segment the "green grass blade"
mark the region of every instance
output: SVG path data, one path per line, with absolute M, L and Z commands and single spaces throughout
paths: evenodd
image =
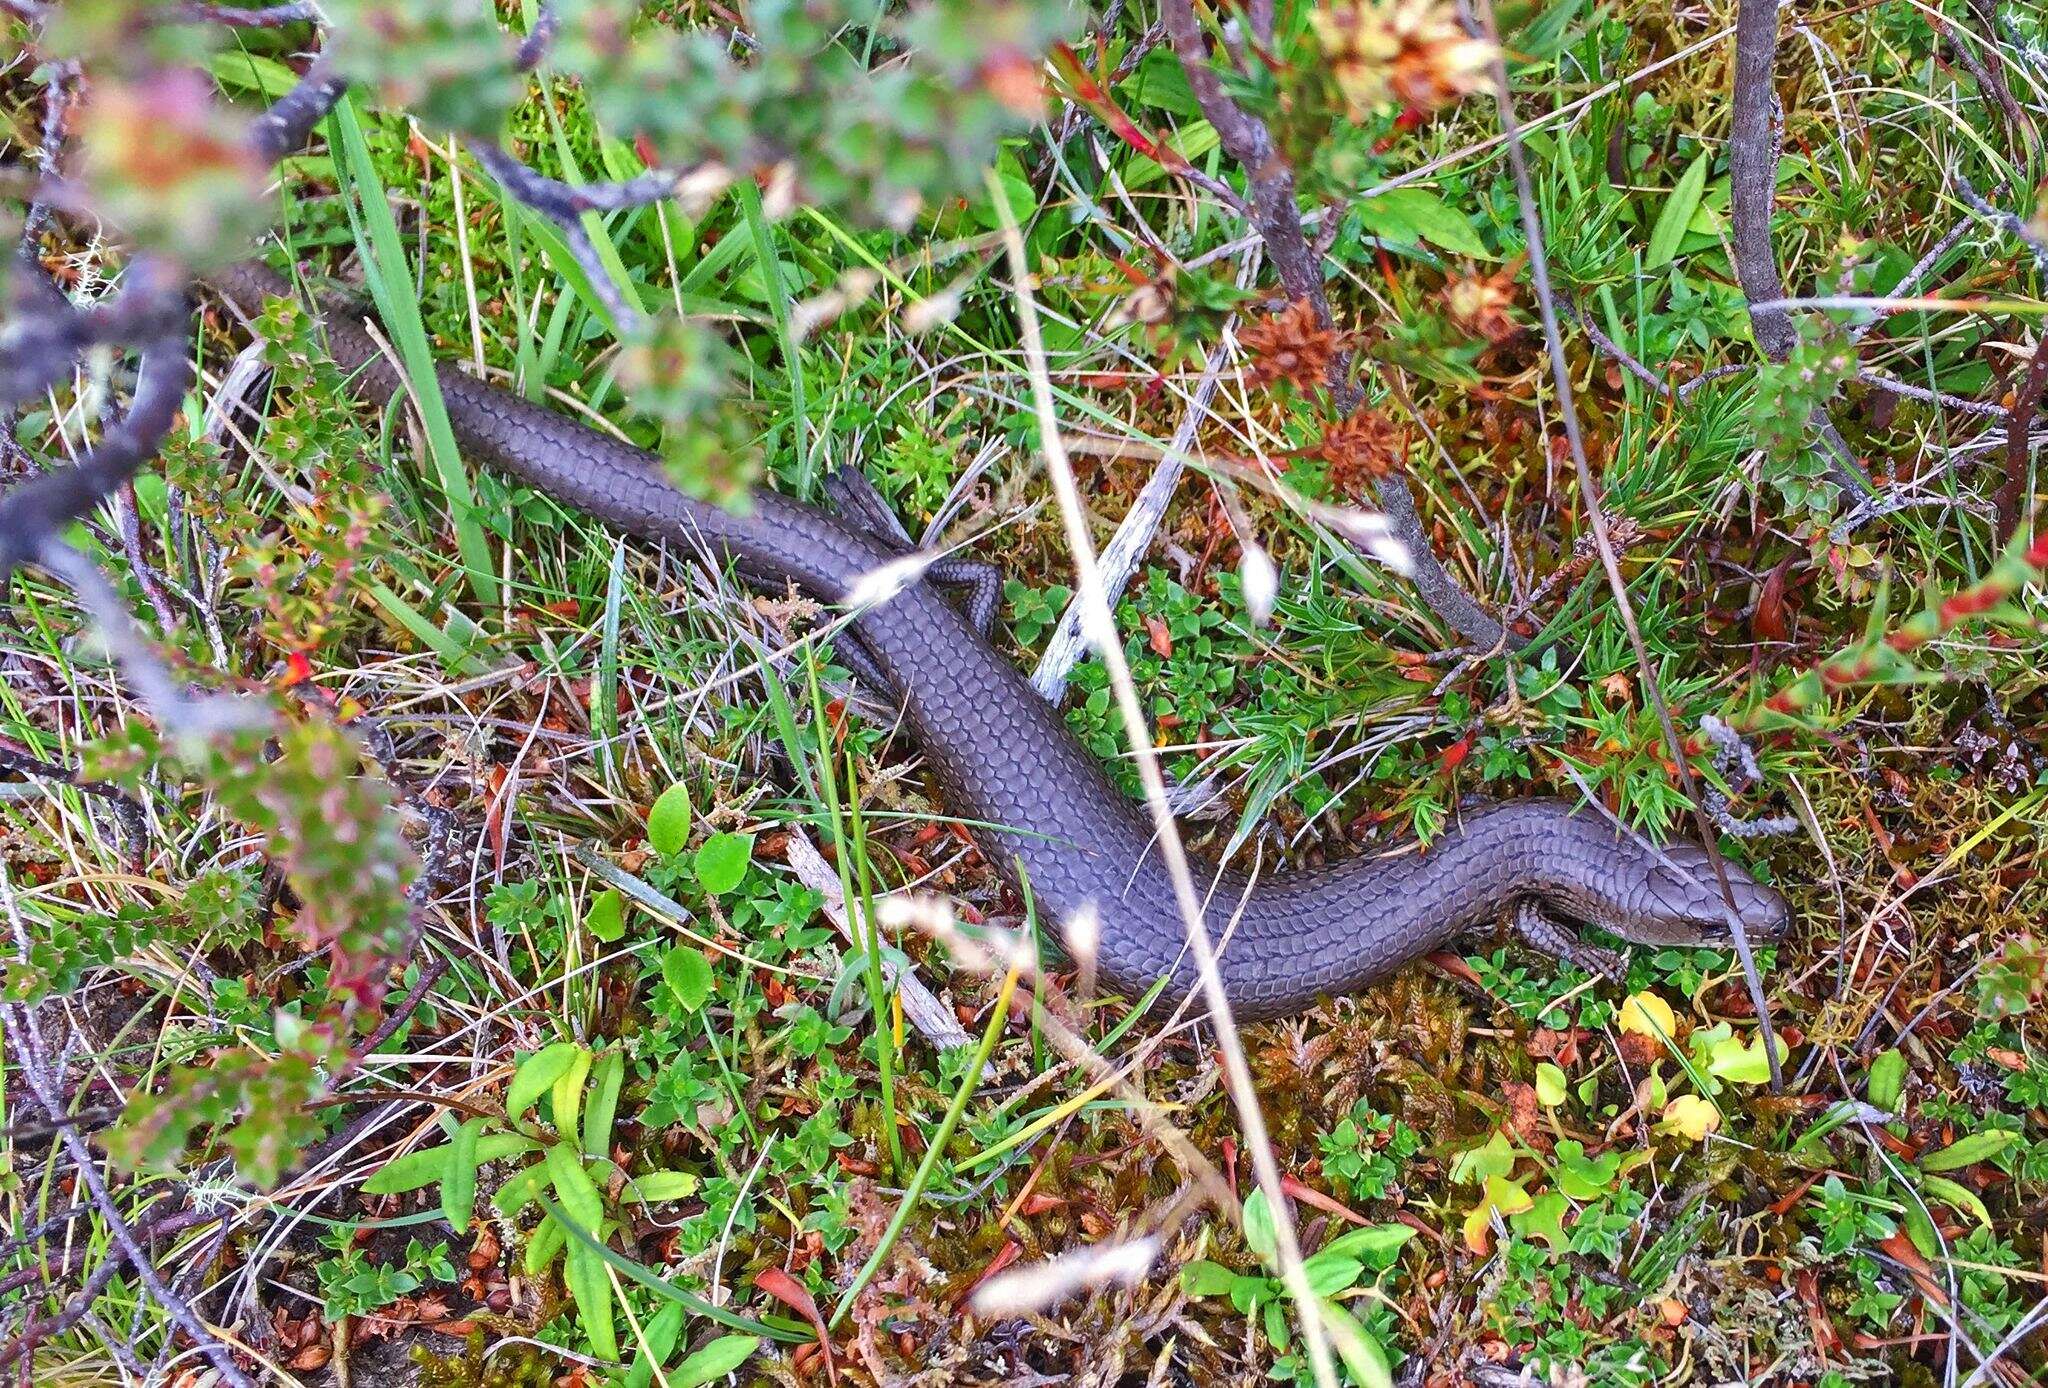
M 340 166 L 358 197 L 350 200 L 350 214 L 378 314 L 402 358 L 426 431 L 435 474 L 449 509 L 466 578 L 479 603 L 488 610 L 500 606 L 500 591 L 490 548 L 436 377 L 434 360 L 405 251 L 353 103 L 345 94 L 328 117 L 332 141 L 344 154 Z
M 793 451 L 798 462 L 794 489 L 799 497 L 809 496 L 814 486 L 814 454 L 810 447 L 805 377 L 797 343 L 790 324 L 788 296 L 774 242 L 774 237 L 763 211 L 758 186 L 750 179 L 741 179 L 737 186 L 738 200 L 752 238 L 766 296 L 789 377 L 792 401 Z
M 642 1264 L 619 1253 L 567 1219 L 560 1206 L 545 1195 L 540 1195 L 539 1202 L 549 1215 L 564 1227 L 570 1242 L 584 1247 L 616 1271 L 663 1299 L 676 1302 L 692 1313 L 728 1327 L 790 1344 L 815 1342 L 814 1333 L 807 1325 L 799 1329 L 781 1319 L 757 1320 L 728 1311 L 676 1286 Z

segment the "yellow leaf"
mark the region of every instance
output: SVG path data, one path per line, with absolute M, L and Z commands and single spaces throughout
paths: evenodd
M 1622 1031 L 1640 1034 L 1667 1041 L 1676 1035 L 1677 1025 L 1671 1006 L 1655 993 L 1645 990 L 1632 995 L 1625 1001 L 1617 1023 Z
M 1712 1103 L 1697 1094 L 1685 1094 L 1674 1097 L 1664 1106 L 1662 1118 L 1658 1125 L 1658 1131 L 1679 1136 L 1696 1143 L 1720 1127 L 1721 1115 Z
M 1489 1251 L 1491 1214 L 1497 1210 L 1503 1217 L 1529 1211 L 1535 1202 L 1519 1181 L 1511 1181 L 1500 1175 L 1490 1175 L 1486 1178 L 1483 1195 L 1479 1203 L 1467 1216 L 1463 1225 L 1463 1236 L 1468 1247 L 1482 1256 Z

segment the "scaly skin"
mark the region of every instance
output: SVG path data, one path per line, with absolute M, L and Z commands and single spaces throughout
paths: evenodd
M 1644 943 L 1710 943 L 1727 938 L 1721 896 L 1699 847 L 1678 844 L 1659 853 L 1556 801 L 1528 799 L 1470 813 L 1429 846 L 1256 879 L 1194 859 L 1227 995 L 1237 1016 L 1255 1020 L 1299 1011 L 1320 996 L 1352 991 L 1528 896 Z M 1145 813 L 1115 787 L 1050 707 L 951 603 L 918 581 L 855 618 L 857 635 L 901 696 L 908 725 L 934 766 L 951 810 L 967 820 L 1014 828 L 980 834 L 985 850 L 1013 880 L 1024 877 L 1045 917 L 1063 924 L 1090 910 L 1098 921 L 1097 977 L 1132 997 L 1170 973 L 1169 998 L 1195 987 L 1184 928 Z M 691 500 L 663 479 L 655 457 L 442 365 L 437 372 L 455 434 L 468 454 L 628 533 L 728 560 L 752 578 L 792 582 L 826 602 L 842 603 L 863 577 L 900 556 L 888 543 L 776 492 L 757 492 L 747 516 Z M 326 328 L 330 350 L 367 398 L 383 403 L 400 388 L 399 377 L 355 320 L 332 310 Z M 1782 897 L 1732 870 L 1737 905 L 1752 936 L 1776 937 L 1789 920 Z M 219 293 L 252 315 L 266 296 L 291 296 L 290 286 L 264 268 L 243 265 L 211 279 Z

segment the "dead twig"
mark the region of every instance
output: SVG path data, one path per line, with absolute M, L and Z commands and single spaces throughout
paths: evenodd
M 1243 167 L 1251 190 L 1252 220 L 1281 285 L 1290 298 L 1310 302 L 1322 327 L 1334 324 L 1321 271 L 1321 259 L 1305 234 L 1293 169 L 1276 148 L 1266 125 L 1231 99 L 1210 64 L 1206 40 L 1190 0 L 1165 0 L 1161 20 L 1197 101 L 1224 148 Z M 1473 645 L 1520 644 L 1438 562 L 1405 477 L 1390 473 L 1374 480 L 1374 492 L 1392 533 L 1407 553 L 1411 580 L 1428 608 Z M 1351 378 L 1352 355 L 1340 351 L 1332 362 L 1327 383 L 1336 416 L 1348 416 L 1364 401 L 1364 392 Z
M 1739 282 L 1748 305 L 1753 335 L 1769 361 L 1785 362 L 1799 341 L 1789 310 L 1779 303 L 1785 296 L 1771 230 L 1780 155 L 1774 73 L 1778 42 L 1778 0 L 1740 0 L 1737 13 L 1729 157 L 1731 188 L 1732 249 Z M 1819 410 L 1813 424 L 1829 475 L 1850 495 L 1868 495 L 1874 488 L 1824 410 Z
M 179 1328 L 189 1335 L 224 1382 L 236 1388 L 255 1388 L 235 1362 L 229 1349 L 180 1295 L 165 1282 L 113 1198 L 93 1154 L 75 1128 L 65 1124 L 57 1132 L 98 1215 L 139 1282 Z M 67 1109 L 58 1078 L 49 1069 L 46 1046 L 32 1007 L 19 1004 L 0 1005 L 9 1046 L 20 1074 L 40 1108 L 56 1123 Z M 25 958 L 29 941 L 16 905 L 10 873 L 0 867 L 0 894 L 17 943 Z M 91 1304 L 87 1301 L 79 1316 L 89 1314 Z
M 2031 461 L 2029 435 L 2044 389 L 2048 389 L 2048 341 L 2037 341 L 2028 370 L 2010 408 L 2005 428 L 2005 475 L 1994 496 L 1994 531 L 2000 544 L 2008 542 L 2017 531 L 2022 521 Z

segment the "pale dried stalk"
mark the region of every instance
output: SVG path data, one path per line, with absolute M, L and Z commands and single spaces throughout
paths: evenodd
M 1083 621 L 1106 667 L 1155 829 L 1157 845 L 1171 880 L 1199 974 L 1202 998 L 1216 1026 L 1227 1087 L 1235 1104 L 1258 1182 L 1275 1216 L 1277 1259 L 1282 1280 L 1297 1305 L 1308 1355 L 1319 1388 L 1335 1388 L 1338 1381 L 1320 1302 L 1308 1282 L 1264 1118 L 1206 928 L 1201 903 L 1171 809 L 1131 672 L 1118 639 L 1077 485 L 1063 447 L 1030 282 L 1030 269 L 1023 240 L 1000 183 L 989 183 L 1001 216 L 1017 304 L 1021 339 L 1041 435 L 1045 466 L 1058 500 L 1083 602 Z
M 839 877 L 800 828 L 789 829 L 786 851 L 788 864 L 801 883 L 820 894 L 827 917 L 854 948 L 862 948 L 861 932 L 855 928 L 848 906 L 843 897 Z M 934 1047 L 942 1051 L 969 1044 L 973 1040 L 946 1007 L 914 973 L 884 961 L 883 968 L 902 998 L 905 1016 Z

